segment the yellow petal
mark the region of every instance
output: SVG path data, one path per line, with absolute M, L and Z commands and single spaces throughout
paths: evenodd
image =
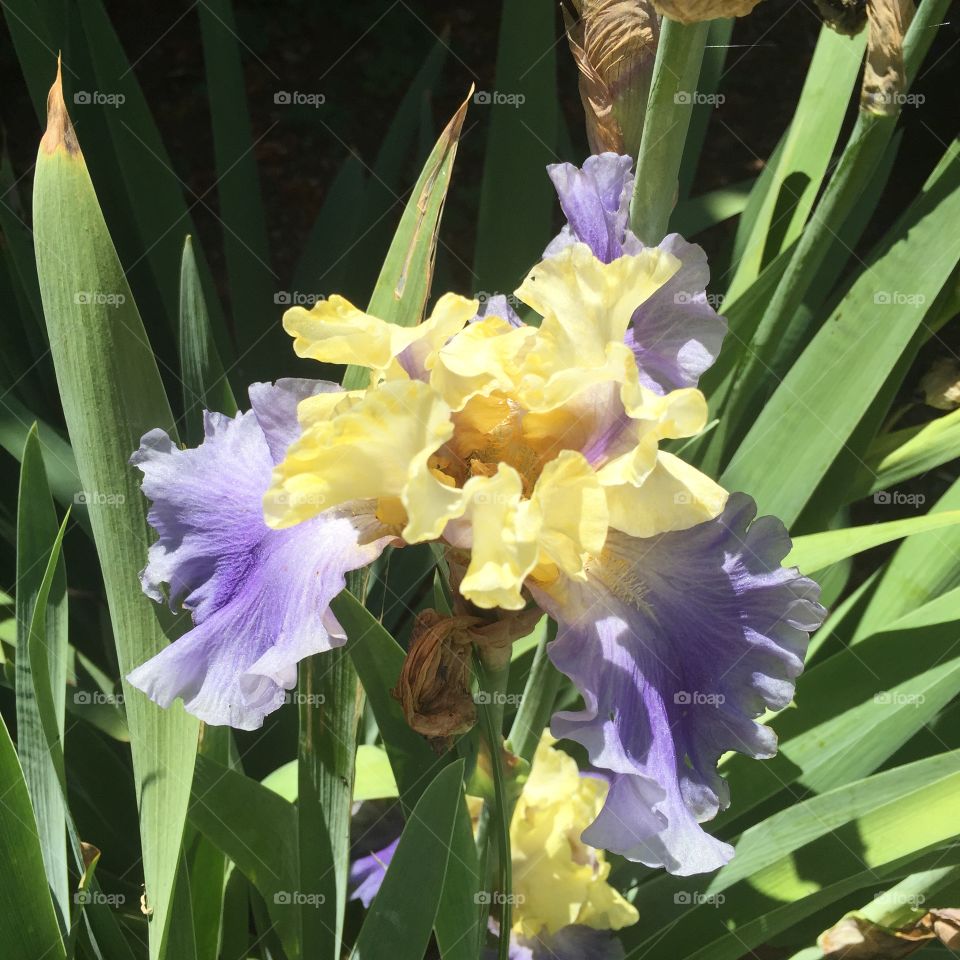
M 439 482 L 427 468 L 428 457 L 450 437 L 453 431 L 449 408 L 429 386 L 419 381 L 391 381 L 337 406 L 331 419 L 313 421 L 302 416 L 303 433 L 288 450 L 285 458 L 274 470 L 273 481 L 264 501 L 267 524 L 276 528 L 288 527 L 348 501 L 399 497 L 410 516 L 410 524 L 427 522 L 415 515 L 418 506 L 426 501 L 432 516 L 443 509 L 445 492 L 459 494 Z
M 497 389 L 508 390 L 514 379 L 517 360 L 537 335 L 534 327 L 514 327 L 498 316 L 489 316 L 466 327 L 436 353 L 431 365 L 430 382 L 454 411 L 461 410 L 472 397 Z
M 649 537 L 666 532 L 685 529 L 714 518 L 721 513 L 728 497 L 727 491 L 696 469 L 673 455 L 662 451 L 658 454 L 655 467 L 639 486 L 628 483 L 606 487 L 607 502 L 610 513 L 610 526 L 636 537 Z
M 605 492 L 594 470 L 580 453 L 566 450 L 545 466 L 537 482 L 531 499 L 541 512 L 542 524 L 539 539 L 540 547 L 558 567 L 571 576 L 582 574 L 588 557 L 601 551 L 605 541 L 609 524 L 609 517 Z
M 394 365 L 392 360 L 413 344 L 422 342 L 425 354 L 437 349 L 476 313 L 477 302 L 447 293 L 438 301 L 431 317 L 415 327 L 401 327 L 363 312 L 339 295 L 317 302 L 309 311 L 302 307 L 294 307 L 284 313 L 283 328 L 294 338 L 294 350 L 298 356 L 333 363 L 352 364 L 383 372 Z
M 608 265 L 597 259 L 585 244 L 574 244 L 555 257 L 548 258 L 533 269 L 516 294 L 544 317 L 534 345 L 522 358 L 517 396 L 529 410 L 542 411 L 556 408 L 593 385 L 608 380 L 628 385 L 632 395 L 624 400 L 630 404 L 639 384 L 635 357 L 623 340 L 634 311 L 679 270 L 679 260 L 671 254 L 651 247 L 634 256 L 622 256 Z
M 495 607 L 514 610 L 523 608 L 526 604 L 520 593 L 525 579 L 537 562 L 540 521 L 539 512 L 530 501 L 522 499 L 522 481 L 518 472 L 507 464 L 501 464 L 493 476 L 476 476 L 467 481 L 462 491 L 465 508 L 465 518 L 470 524 L 472 532 L 471 558 L 465 575 L 460 585 L 460 592 L 477 606 L 488 609 Z

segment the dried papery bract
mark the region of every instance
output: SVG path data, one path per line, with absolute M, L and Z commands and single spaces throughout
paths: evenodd
M 691 23 L 724 17 L 745 16 L 751 12 L 761 0 L 653 0 L 654 6 L 659 13 L 684 23 Z
M 569 45 L 579 71 L 579 90 L 585 114 L 588 140 L 593 154 L 610 151 L 635 155 L 639 147 L 659 33 L 658 19 L 651 0 L 572 0 L 573 13 L 568 6 L 563 8 Z
M 468 731 L 476 723 L 476 708 L 470 693 L 471 653 L 472 638 L 467 629 L 480 621 L 474 617 L 446 617 L 434 610 L 426 610 L 417 615 L 408 651 L 394 695 L 401 703 L 407 722 L 411 728 L 442 745 L 451 737 Z
M 950 357 L 942 357 L 937 359 L 920 381 L 919 390 L 925 404 L 939 410 L 951 411 L 960 407 L 960 362 Z
M 861 96 L 861 109 L 871 113 L 887 116 L 895 116 L 899 110 L 906 83 L 903 55 L 903 39 L 914 13 L 913 0 L 868 0 L 867 9 L 869 29 L 867 54 Z

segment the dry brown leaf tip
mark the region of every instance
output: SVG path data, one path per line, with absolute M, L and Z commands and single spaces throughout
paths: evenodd
M 63 148 L 69 155 L 80 156 L 79 144 L 71 121 L 67 111 L 63 95 L 61 61 L 58 55 L 56 78 L 48 93 L 47 104 L 47 126 L 40 143 L 41 151 L 48 154 L 54 154 L 58 148 Z
M 861 93 L 861 109 L 868 112 L 892 117 L 898 113 L 905 93 L 906 83 L 903 55 L 903 39 L 914 12 L 913 0 L 867 0 L 868 34 L 867 53 Z

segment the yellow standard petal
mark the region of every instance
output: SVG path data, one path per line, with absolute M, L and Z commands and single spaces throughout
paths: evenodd
M 639 486 L 629 483 L 605 487 L 610 518 L 610 526 L 636 537 L 650 537 L 667 532 L 687 529 L 721 514 L 729 494 L 710 478 L 672 454 L 661 451 L 657 456 L 655 467 Z
M 535 347 L 524 360 L 522 398 L 529 409 L 547 409 L 560 404 L 591 384 L 607 378 L 621 382 L 636 381 L 636 363 L 623 340 L 634 311 L 677 272 L 681 262 L 671 254 L 652 247 L 606 264 L 599 260 L 585 244 L 574 244 L 555 257 L 544 260 L 533 269 L 517 291 L 517 296 L 543 316 Z
M 419 344 L 424 356 L 436 350 L 467 323 L 477 310 L 477 301 L 446 293 L 438 302 L 430 318 L 415 327 L 402 327 L 363 312 L 338 294 L 318 302 L 310 310 L 297 306 L 286 311 L 283 318 L 284 329 L 294 338 L 294 350 L 298 356 L 330 363 L 352 364 L 402 377 L 402 368 L 393 360 L 413 344 Z
M 582 576 L 588 557 L 601 551 L 605 542 L 609 523 L 606 494 L 594 470 L 580 453 L 566 450 L 545 466 L 537 482 L 531 500 L 539 509 L 542 526 L 539 537 L 539 545 L 546 556 L 564 572 L 571 576 Z
M 465 518 L 473 530 L 470 562 L 460 586 L 460 592 L 477 606 L 488 609 L 498 607 L 510 610 L 521 609 L 526 605 L 521 593 L 524 580 L 536 564 L 539 550 L 538 539 L 541 527 L 539 511 L 531 501 L 522 499 L 523 484 L 519 473 L 509 465 L 501 464 L 493 476 L 474 476 L 463 487 Z
M 461 492 L 449 488 L 436 479 L 426 464 L 431 454 L 452 436 L 453 429 L 448 406 L 426 383 L 399 379 L 340 402 L 331 419 L 309 420 L 315 408 L 307 406 L 300 417 L 304 432 L 288 450 L 285 459 L 274 469 L 273 482 L 264 499 L 266 523 L 275 528 L 290 527 L 325 510 L 351 501 L 377 499 L 382 506 L 377 512 L 385 522 L 399 525 L 407 514 L 407 527 L 413 525 L 432 533 L 436 517 L 455 509 Z

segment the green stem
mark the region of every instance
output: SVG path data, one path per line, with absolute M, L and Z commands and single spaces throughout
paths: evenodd
M 630 219 L 632 231 L 647 245 L 657 245 L 666 234 L 670 216 L 677 197 L 679 173 L 709 28 L 709 21 L 686 25 L 664 17 L 658 46 L 653 77 L 638 157 Z
M 508 737 L 512 751 L 526 761 L 531 762 L 553 709 L 562 676 L 553 665 L 547 653 L 547 646 L 556 636 L 556 623 L 550 620 L 538 643 L 518 711 Z
M 501 730 L 503 707 L 502 698 L 491 696 L 490 702 L 482 703 L 480 709 L 493 772 L 495 802 L 493 811 L 487 814 L 496 828 L 499 881 L 496 886 L 501 896 L 501 904 L 498 955 L 499 960 L 509 960 L 510 935 L 512 924 L 512 870 L 510 836 L 510 813 L 505 782 L 502 757 L 502 735 Z M 509 661 L 506 668 L 488 670 L 477 656 L 476 665 L 481 690 L 491 694 L 505 690 L 505 678 L 509 671 Z M 485 839 L 490 837 L 485 830 Z

